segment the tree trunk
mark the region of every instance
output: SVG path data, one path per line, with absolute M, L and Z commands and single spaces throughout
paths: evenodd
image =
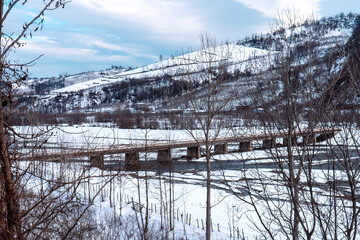
M 206 205 L 206 240 L 210 240 L 211 238 L 211 177 L 210 170 L 211 172 L 210 163 L 210 147 L 208 142 L 207 140 L 206 147 L 206 155 L 207 171 L 206 186 L 207 190 Z
M 0 147 L 1 171 L 2 177 L 4 181 L 4 189 L 2 189 L 6 206 L 1 206 L 6 209 L 5 212 L 6 218 L 5 223 L 5 227 L 2 231 L 4 235 L 3 238 L 7 239 L 11 239 L 17 234 L 19 239 L 21 235 L 20 225 L 19 212 L 18 198 L 17 193 L 13 179 L 11 167 L 11 161 L 8 150 L 5 135 L 6 133 L 4 127 L 3 120 L 4 122 L 3 110 L 1 102 L 2 98 L 0 96 Z M 2 78 L 2 68 L 0 71 L 0 75 Z
M 293 194 L 292 198 L 293 208 L 293 240 L 298 240 L 299 238 L 299 226 L 300 222 L 299 209 L 299 200 L 298 202 L 299 196 L 299 183 L 297 178 L 295 175 L 295 166 L 293 154 L 291 144 L 291 138 L 289 137 L 287 141 L 287 149 L 289 165 L 290 181 L 290 185 L 291 183 L 290 189 L 292 189 Z
M 4 197 L 4 201 L 5 205 L 1 206 L 5 211 L 5 215 L 6 219 L 5 222 L 4 229 L 2 229 L 4 239 L 13 239 L 17 235 L 18 238 L 21 239 L 21 232 L 19 214 L 19 208 L 17 192 L 15 186 L 13 179 L 11 167 L 11 161 L 8 150 L 6 140 L 6 133 L 4 125 L 4 116 L 2 104 L 3 97 L 1 92 L 0 101 L 0 148 L 1 170 L 2 178 L 4 182 L 4 189 L 2 189 L 2 193 Z M 0 0 L 0 32 L 2 33 L 3 14 L 4 0 Z M 1 59 L 0 78 L 3 83 L 3 75 L 4 59 Z M 1 47 L 0 54 L 2 53 L 2 45 Z M 2 41 L 2 35 L 1 38 Z

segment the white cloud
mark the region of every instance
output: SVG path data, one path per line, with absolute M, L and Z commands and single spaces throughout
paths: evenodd
M 90 42 L 90 45 L 94 46 L 108 50 L 115 51 L 123 51 L 127 50 L 123 47 L 119 45 L 105 42 L 100 40 L 97 40 Z
M 317 14 L 319 10 L 319 4 L 322 0 L 255 0 L 257 1 L 251 0 L 235 0 L 238 2 L 242 3 L 246 6 L 252 9 L 258 10 L 268 17 L 277 17 L 278 13 L 285 9 L 295 9 L 295 11 L 299 11 L 299 14 L 303 17 L 307 17 L 312 14 Z
M 154 0 L 150 1 L 146 0 L 109 0 L 105 1 L 91 0 L 77 0 L 77 3 L 98 13 L 114 19 L 113 24 L 125 24 L 130 25 L 134 28 L 146 29 L 158 35 L 167 36 L 171 35 L 182 36 L 196 35 L 205 30 L 204 24 L 198 14 L 195 13 L 194 7 L 191 6 L 190 2 L 170 0 Z
M 99 60 L 102 61 L 115 63 L 124 62 L 128 62 L 134 59 L 132 58 L 134 57 L 129 56 L 117 55 L 103 55 L 99 57 Z
M 93 46 L 107 50 L 112 51 L 120 51 L 132 56 L 141 57 L 146 57 L 151 58 L 154 56 L 151 54 L 147 54 L 145 49 L 144 48 L 140 46 L 136 46 L 135 44 L 123 43 L 116 44 L 107 42 L 101 39 L 97 39 L 92 41 L 87 44 L 89 47 L 93 47 Z
M 38 55 L 40 53 L 44 54 L 44 57 L 48 58 L 65 59 L 69 59 L 69 55 L 73 59 L 85 59 L 89 60 L 89 57 L 94 57 L 98 52 L 95 50 L 87 48 L 65 47 L 64 47 L 57 45 L 51 44 L 47 44 L 45 43 L 40 45 L 40 44 L 32 42 L 28 41 L 30 42 L 27 42 L 26 46 L 18 50 L 20 53 L 24 53 Z
M 27 41 L 33 41 L 41 43 L 45 43 L 54 44 L 56 43 L 56 41 L 50 37 L 46 36 L 33 36 L 33 38 Z
M 44 54 L 44 59 L 59 59 L 66 60 L 70 58 L 72 61 L 85 62 L 97 62 L 102 61 L 115 63 L 118 62 L 126 62 L 134 61 L 134 57 L 138 57 L 153 58 L 153 55 L 146 52 L 146 50 L 136 45 L 127 43 L 122 45 L 118 44 L 110 43 L 100 38 L 85 34 L 74 34 L 74 38 L 71 45 L 64 44 L 61 42 L 54 41 L 52 37 L 42 36 L 37 36 L 27 41 L 25 46 L 18 49 L 18 54 L 25 54 L 32 59 L 40 54 Z M 113 53 L 111 54 L 103 52 L 102 49 L 108 50 Z M 85 41 L 85 39 L 94 39 L 91 41 Z M 69 35 L 62 35 L 66 38 Z M 118 51 L 123 52 L 119 54 L 116 52 Z M 94 49 L 95 45 L 98 49 Z

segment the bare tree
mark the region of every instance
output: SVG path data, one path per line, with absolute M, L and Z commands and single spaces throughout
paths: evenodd
M 211 199 L 212 175 L 211 165 L 213 153 L 212 148 L 225 128 L 226 124 L 230 124 L 225 120 L 230 120 L 221 112 L 225 111 L 228 104 L 235 98 L 234 91 L 230 90 L 235 86 L 225 85 L 229 78 L 228 70 L 231 53 L 228 44 L 218 45 L 215 38 L 209 34 L 205 34 L 200 36 L 201 44 L 201 49 L 193 53 L 184 56 L 186 64 L 185 70 L 186 74 L 184 78 L 188 84 L 185 88 L 189 90 L 186 94 L 189 108 L 185 110 L 187 115 L 183 120 L 184 124 L 186 130 L 198 144 L 199 149 L 201 145 L 203 145 L 206 162 L 206 173 L 205 177 L 206 181 L 206 239 L 211 239 L 211 215 L 212 201 Z M 225 88 L 230 91 L 224 91 Z
M 25 176 L 23 174 L 15 173 L 14 168 L 16 161 L 19 156 L 17 152 L 16 145 L 19 139 L 27 140 L 33 140 L 20 135 L 10 126 L 8 122 L 15 105 L 15 97 L 17 89 L 28 77 L 27 68 L 37 59 L 24 63 L 20 63 L 8 58 L 9 54 L 17 48 L 23 45 L 21 41 L 27 37 L 32 37 L 33 33 L 42 28 L 45 13 L 65 6 L 70 1 L 64 0 L 50 0 L 42 1 L 38 11 L 29 21 L 22 24 L 19 29 L 17 35 L 4 32 L 4 26 L 8 25 L 9 17 L 14 8 L 27 4 L 27 1 L 14 0 L 6 1 L 1 0 L 0 3 L 0 19 L 1 41 L 0 52 L 1 62 L 0 75 L 1 79 L 0 108 L 0 148 L 1 170 L 0 183 L 1 181 L 1 224 L 1 238 L 5 239 L 24 238 L 26 232 L 33 231 L 32 229 L 23 229 L 26 224 L 22 221 L 30 210 L 23 213 L 19 194 L 23 193 L 20 187 L 21 183 L 19 177 Z M 54 187 L 48 194 L 54 193 L 55 189 Z M 45 196 L 39 201 L 44 203 Z M 75 191 L 77 185 L 72 185 Z M 39 206 L 35 204 L 33 209 Z M 31 138 L 35 138 L 34 134 Z
M 359 155 L 359 132 L 358 128 L 359 124 L 358 117 L 360 113 L 357 104 L 360 90 L 358 80 L 360 75 L 359 68 L 359 44 L 360 18 L 357 17 L 355 23 L 354 30 L 352 35 L 344 47 L 344 56 L 345 62 L 338 74 L 335 82 L 328 85 L 325 92 L 322 97 L 321 102 L 329 104 L 331 111 L 327 111 L 325 119 L 332 127 L 342 127 L 342 132 L 333 140 L 328 142 L 330 149 L 327 155 L 329 163 L 328 167 L 330 174 L 326 175 L 327 184 L 326 186 L 329 193 L 329 200 L 332 206 L 325 209 L 318 209 L 318 218 L 325 222 L 327 227 L 322 229 L 323 235 L 333 237 L 333 239 L 356 239 L 359 235 L 359 223 L 360 219 L 359 202 L 359 191 L 360 171 L 358 159 Z
M 257 122 L 270 141 L 269 146 L 261 146 L 268 154 L 273 171 L 268 172 L 262 163 L 257 163 L 253 169 L 247 169 L 246 159 L 242 159 L 244 169 L 241 178 L 246 180 L 243 186 L 247 191 L 247 199 L 228 182 L 228 186 L 241 200 L 250 204 L 257 214 L 257 220 L 253 220 L 254 227 L 265 238 L 277 239 L 280 235 L 290 239 L 311 239 L 317 237 L 337 239 L 343 238 L 352 239 L 356 234 L 356 226 L 358 217 L 355 205 L 356 194 L 354 190 L 358 176 L 356 165 L 350 158 L 347 150 L 350 136 L 357 146 L 357 136 L 352 128 L 352 134 L 338 135 L 335 142 L 331 139 L 340 127 L 338 123 L 349 123 L 338 114 L 339 122 L 334 117 L 336 108 L 359 93 L 351 77 L 358 76 L 358 59 L 350 64 L 346 63 L 340 71 L 330 70 L 334 63 L 340 59 L 354 59 L 355 54 L 344 51 L 349 44 L 336 43 L 337 48 L 332 48 L 332 52 L 325 53 L 318 47 L 319 42 L 313 40 L 315 36 L 320 35 L 323 30 L 318 28 L 315 20 L 307 20 L 311 27 L 307 28 L 297 23 L 302 19 L 293 11 L 285 11 L 276 23 L 281 35 L 276 47 L 279 51 L 270 53 L 259 66 L 268 66 L 263 72 L 255 77 L 260 84 L 256 85 L 250 80 L 248 91 L 252 99 L 253 108 L 261 109 L 257 114 Z M 350 211 L 347 206 L 349 200 L 339 199 L 340 194 L 339 181 L 349 182 L 350 202 L 353 206 Z M 325 159 L 321 153 L 322 147 L 326 149 L 328 155 Z M 274 140 L 280 135 L 283 140 L 280 144 Z M 314 143 L 324 141 L 326 145 L 321 147 Z M 329 133 L 317 135 L 319 129 Z M 323 175 L 328 180 L 320 181 Z M 345 174 L 338 174 L 341 168 Z M 324 182 L 330 185 L 324 189 Z M 333 150 L 340 147 L 340 152 Z M 350 132 L 345 127 L 343 131 Z

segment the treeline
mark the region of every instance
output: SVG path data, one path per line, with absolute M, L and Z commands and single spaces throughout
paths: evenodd
M 81 112 L 72 113 L 54 114 L 38 112 L 16 113 L 12 114 L 9 119 L 9 123 L 13 126 L 43 126 L 47 125 L 54 126 L 66 124 L 70 126 L 75 125 L 79 125 L 85 123 L 97 125 L 103 123 L 109 123 L 120 128 L 127 129 L 133 129 L 137 128 L 144 129 L 183 129 L 183 123 L 180 117 L 181 114 L 175 113 L 139 113 L 135 113 L 128 110 L 118 110 L 116 111 L 111 111 L 91 113 L 79 113 Z
M 24 95 L 17 97 L 22 106 L 29 105 L 33 106 L 33 110 L 48 113 L 65 113 L 70 110 L 92 109 L 96 108 L 100 105 L 111 105 L 121 103 L 150 103 L 161 100 L 161 101 L 180 96 L 191 88 L 196 88 L 201 85 L 198 83 L 190 83 L 185 80 L 174 80 L 170 75 L 166 75 L 163 77 L 158 77 L 151 79 L 147 78 L 137 79 L 127 79 L 99 88 L 93 88 L 89 90 L 84 90 L 76 92 L 61 93 L 52 98 L 43 100 L 40 96 L 34 95 Z
M 333 17 L 324 17 L 319 20 L 311 21 L 306 20 L 306 21 L 298 25 L 293 25 L 288 29 L 281 27 L 277 29 L 271 33 L 263 34 L 254 34 L 250 37 L 248 36 L 243 39 L 238 41 L 237 44 L 252 47 L 269 50 L 275 50 L 279 51 L 283 48 L 283 44 L 287 39 L 286 32 L 291 30 L 297 27 L 302 27 L 301 31 L 295 33 L 291 36 L 293 41 L 297 42 L 304 38 L 308 36 L 308 34 L 314 35 L 315 32 L 318 35 L 324 35 L 334 30 L 339 29 L 354 29 L 355 25 L 355 20 L 358 15 L 351 12 L 346 15 L 342 13 Z

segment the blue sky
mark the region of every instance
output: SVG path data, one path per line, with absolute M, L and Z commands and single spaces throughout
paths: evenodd
M 293 8 L 305 15 L 313 13 L 317 18 L 324 16 L 330 16 L 344 12 L 360 13 L 360 3 L 356 0 L 191 0 L 73 0 L 65 8 L 47 13 L 42 31 L 37 31 L 31 39 L 24 39 L 26 46 L 17 50 L 10 57 L 22 62 L 31 60 L 41 54 L 45 54 L 29 71 L 33 77 L 57 76 L 66 73 L 72 74 L 87 71 L 106 69 L 112 65 L 128 67 L 141 66 L 158 61 L 160 53 L 166 57 L 196 48 L 200 45 L 199 35 L 206 32 L 215 36 L 219 42 L 226 41 L 236 41 L 252 34 L 270 31 L 269 23 L 278 12 L 287 7 Z M 22 24 L 34 14 L 38 6 L 43 1 L 35 0 L 29 0 L 30 4 L 22 5 L 15 9 L 6 24 L 6 29 L 14 34 L 22 28 Z

